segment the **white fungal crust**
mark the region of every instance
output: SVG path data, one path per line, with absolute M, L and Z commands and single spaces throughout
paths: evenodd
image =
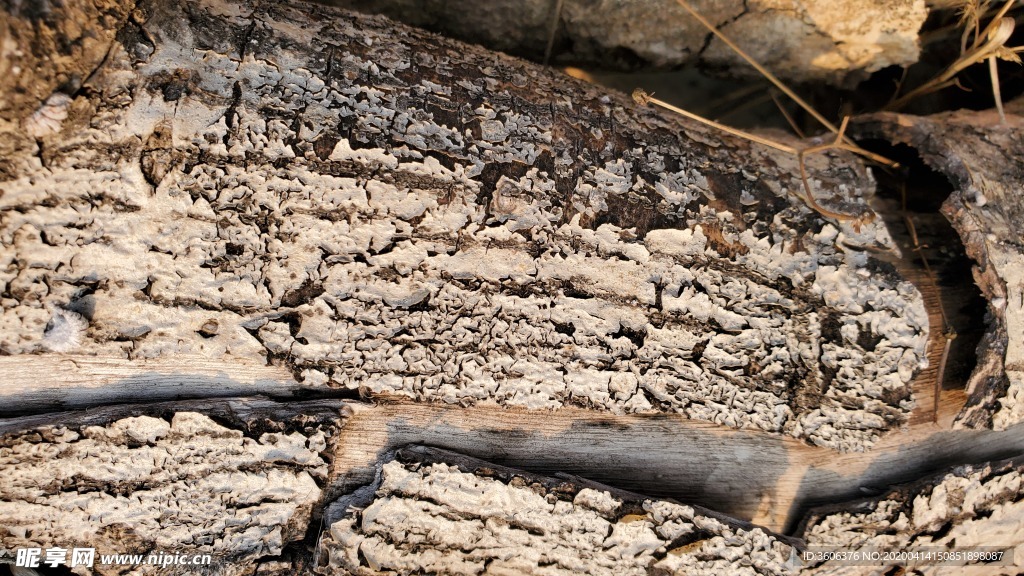
M 796 574 L 796 552 L 790 542 L 761 528 L 729 520 L 689 506 L 645 498 L 570 479 L 545 478 L 496 467 L 437 450 L 412 448 L 413 461 L 393 460 L 382 465 L 372 492 L 355 500 L 343 500 L 333 508 L 329 526 L 321 537 L 318 574 L 546 574 L 641 575 L 649 573 L 767 575 Z M 431 455 L 427 462 L 416 461 L 417 453 Z M 435 461 L 446 458 L 459 464 Z
M 959 466 L 944 474 L 895 489 L 879 497 L 810 511 L 801 534 L 810 550 L 879 551 L 911 553 L 938 550 L 964 553 L 977 547 L 1003 551 L 1013 559 L 994 566 L 976 561 L 951 562 L 943 566 L 929 566 L 927 573 L 936 575 L 979 574 L 992 575 L 1019 574 L 1024 565 L 1023 548 L 1024 535 L 1024 467 L 1019 460 Z M 823 562 L 810 562 L 804 574 L 853 575 L 886 573 L 886 562 L 855 566 L 835 561 Z
M 78 313 L 53 306 L 51 310 L 52 315 L 43 334 L 41 344 L 44 349 L 54 352 L 71 352 L 78 348 L 82 341 L 84 332 L 88 326 L 88 321 Z
M 327 465 L 322 456 L 334 429 L 316 423 L 288 431 L 255 433 L 249 438 L 239 429 L 227 427 L 198 412 L 179 411 L 168 419 L 144 415 L 121 418 L 106 424 L 74 425 L 50 425 L 0 437 L 0 547 L 12 555 L 15 548 L 87 547 L 96 549 L 95 574 L 122 574 L 126 566 L 102 565 L 100 554 L 148 554 L 161 551 L 170 554 L 211 554 L 215 564 L 205 568 L 219 574 L 248 574 L 259 557 L 280 555 L 286 544 L 303 538 L 327 475 Z M 133 567 L 132 574 L 167 574 L 170 568 L 155 566 Z M 266 429 L 274 424 L 269 420 L 261 422 Z
M 919 292 L 863 249 L 889 248 L 888 234 L 878 222 L 858 227 L 825 223 L 797 198 L 802 189 L 795 159 L 686 124 L 667 120 L 545 70 L 410 30 L 396 44 L 391 23 L 351 15 L 307 18 L 277 4 L 253 15 L 230 3 L 181 3 L 190 11 L 188 35 L 161 35 L 155 31 L 181 18 L 178 2 L 145 4 L 157 46 L 142 56 L 116 46 L 96 80 L 108 86 L 92 117 L 49 154 L 47 171 L 0 184 L 0 293 L 0 350 L 14 355 L 36 349 L 47 322 L 44 303 L 72 301 L 90 314 L 81 352 L 141 358 L 187 353 L 263 358 L 289 366 L 304 383 L 447 403 L 487 402 L 535 409 L 577 405 L 615 413 L 672 412 L 729 426 L 788 434 L 839 450 L 860 450 L 905 421 L 912 406 L 909 382 L 926 361 L 927 321 Z M 867 216 L 863 198 L 873 182 L 852 158 L 817 155 L 808 160 L 817 199 L 836 210 Z

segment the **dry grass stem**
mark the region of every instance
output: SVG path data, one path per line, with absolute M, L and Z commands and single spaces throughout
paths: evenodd
M 805 159 L 807 155 L 834 149 L 845 149 L 850 151 L 848 147 L 843 144 L 845 132 L 848 125 L 849 116 L 845 116 L 838 130 L 835 141 L 829 144 L 814 146 L 800 150 L 797 152 L 800 176 L 805 192 L 805 202 L 812 208 L 821 214 L 839 221 L 856 221 L 859 217 L 832 211 L 820 205 L 814 197 L 807 174 Z
M 698 122 L 732 135 L 796 156 L 798 160 L 800 176 L 804 189 L 804 200 L 807 205 L 822 215 L 840 221 L 857 221 L 861 217 L 833 211 L 820 205 L 815 198 L 807 175 L 805 159 L 807 155 L 834 149 L 841 149 L 854 152 L 857 147 L 844 144 L 845 132 L 848 125 L 849 117 L 844 118 L 839 128 L 834 142 L 802 149 L 797 148 L 763 137 L 728 126 L 703 117 L 653 97 L 638 87 L 632 94 L 634 101 L 641 105 L 655 105 L 666 109 Z
M 1005 47 L 1015 28 L 1015 18 L 1005 16 L 1018 0 L 1008 0 L 1002 4 L 985 27 L 981 29 L 981 19 L 991 9 L 988 0 L 966 0 L 960 4 L 961 16 L 960 24 L 965 26 L 961 39 L 961 56 L 937 76 L 906 94 L 894 99 L 886 108 L 892 110 L 898 110 L 916 98 L 957 84 L 956 76 L 965 69 L 976 64 L 987 61 L 992 85 L 994 101 L 1002 122 L 1005 120 L 997 67 L 997 59 L 1021 62 L 1017 55 L 1024 47 Z
M 544 54 L 543 65 L 546 66 L 549 64 L 557 31 L 563 8 L 563 0 L 555 0 L 554 13 L 549 28 L 547 42 Z
M 805 134 L 800 128 L 795 120 L 778 97 L 776 93 L 770 91 L 770 95 L 772 100 L 795 134 L 802 139 L 806 138 Z
M 716 122 L 653 97 L 638 87 L 633 93 L 633 99 L 639 104 L 644 105 L 653 104 L 671 111 L 690 119 L 712 127 L 722 131 L 787 153 L 797 154 L 796 148 Z
M 781 91 L 788 96 L 826 128 L 834 133 L 839 133 L 838 128 L 767 69 L 755 60 L 699 13 L 685 0 L 677 0 L 675 1 L 708 30 L 734 51 Z M 861 148 L 844 136 L 842 148 L 856 153 L 872 161 L 891 167 L 896 167 L 898 164 L 882 156 L 870 152 Z

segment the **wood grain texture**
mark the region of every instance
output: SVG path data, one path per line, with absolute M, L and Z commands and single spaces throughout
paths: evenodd
M 955 189 L 941 209 L 963 240 L 969 256 L 974 260 L 973 278 L 988 302 L 985 335 L 977 351 L 977 367 L 968 381 L 966 405 L 956 419 L 956 426 L 1006 428 L 1024 420 L 1024 242 L 1024 206 L 1020 192 L 1024 183 L 1024 168 L 1020 143 L 1024 132 L 1023 103 L 1019 101 L 1010 106 L 1005 125 L 994 111 L 945 113 L 927 117 L 885 114 L 866 119 L 856 128 L 862 136 L 908 145 L 919 154 L 927 165 L 947 178 Z
M 105 405 L 193 398 L 208 398 L 260 394 L 281 397 L 301 396 L 308 389 L 297 383 L 291 373 L 284 368 L 250 361 L 216 359 L 200 355 L 181 355 L 140 360 L 63 353 L 58 360 L 51 356 L 0 356 L 0 372 L 4 384 L 0 388 L 0 417 L 86 409 Z
M 943 426 L 929 422 L 884 437 L 870 452 L 838 454 L 827 448 L 808 446 L 798 440 L 755 431 L 743 431 L 673 415 L 647 416 L 598 415 L 575 408 L 550 413 L 482 407 L 461 408 L 399 403 L 356 412 L 341 433 L 339 442 L 345 449 L 332 464 L 332 483 L 343 493 L 371 482 L 377 463 L 384 453 L 409 444 L 428 444 L 498 463 L 547 475 L 569 473 L 651 496 L 696 504 L 784 533 L 792 531 L 809 508 L 831 502 L 853 500 L 961 463 L 980 463 L 1024 453 L 1024 425 L 1002 431 L 948 430 L 948 425 L 960 405 L 944 405 Z

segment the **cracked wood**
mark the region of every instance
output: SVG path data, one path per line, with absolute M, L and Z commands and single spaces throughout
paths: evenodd
M 64 108 L 33 129 L 26 153 L 4 158 L 7 180 L 0 182 L 0 349 L 6 354 L 89 354 L 138 360 L 184 354 L 264 360 L 289 368 L 304 385 L 448 403 L 487 403 L 536 409 L 575 405 L 616 413 L 672 412 L 729 426 L 787 434 L 839 450 L 862 450 L 905 421 L 913 406 L 911 379 L 926 364 L 927 318 L 919 291 L 871 251 L 895 249 L 863 200 L 874 184 L 858 161 L 844 154 L 818 154 L 809 160 L 814 192 L 830 208 L 860 215 L 863 226 L 827 222 L 805 207 L 795 158 L 645 110 L 544 69 L 370 17 L 348 15 L 321 8 L 183 1 L 138 4 L 103 63 L 74 97 L 39 104 Z
M 708 575 L 724 573 L 748 575 L 796 574 L 796 541 L 704 509 L 644 497 L 570 476 L 545 477 L 499 466 L 443 450 L 412 445 L 381 461 L 375 483 L 336 501 L 327 511 L 327 528 L 320 547 L 317 573 L 367 575 L 384 573 L 505 574 L 675 574 Z
M 348 412 L 339 401 L 298 402 L 285 406 L 257 398 L 115 407 L 84 414 L 67 414 L 57 422 L 28 418 L 5 422 L 0 438 L 0 546 L 6 552 L 25 547 L 91 547 L 101 554 L 148 554 L 155 551 L 173 551 L 180 554 L 209 554 L 215 558 L 217 574 L 248 574 L 260 559 L 282 556 L 288 546 L 305 538 L 315 508 L 321 505 L 335 438 Z M 96 574 L 123 574 L 126 567 L 96 562 Z M 163 567 L 142 565 L 132 568 L 132 574 L 167 574 Z M 173 566 L 172 573 L 186 573 Z

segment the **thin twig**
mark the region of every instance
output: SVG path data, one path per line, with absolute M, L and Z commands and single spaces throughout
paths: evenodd
M 975 42 L 979 42 L 981 38 L 988 38 L 995 33 L 996 28 L 1002 26 L 1002 19 L 1017 0 L 1008 0 L 993 17 L 990 21 L 989 25 L 977 36 Z
M 780 90 L 792 99 L 826 128 L 834 133 L 839 133 L 838 128 L 792 90 L 773 74 L 744 51 L 734 42 L 726 36 L 691 6 L 687 0 L 677 0 L 675 1 L 707 29 L 746 61 Z M 863 149 L 844 136 L 844 144 L 843 148 L 854 152 L 875 162 L 892 167 L 897 167 L 898 163 L 892 161 L 882 156 Z
M 836 148 L 845 148 L 842 144 L 844 137 L 845 131 L 848 125 L 849 116 L 844 116 L 834 143 L 815 146 L 800 150 L 797 154 L 800 174 L 806 195 L 805 202 L 815 210 L 824 215 L 840 221 L 853 221 L 859 218 L 856 216 L 835 212 L 825 208 L 818 203 L 815 198 L 806 173 L 805 160 L 806 155 Z
M 653 104 L 669 110 L 688 118 L 733 135 L 794 155 L 798 152 L 796 148 L 731 127 L 700 116 L 653 97 L 638 87 L 633 93 L 633 100 L 642 105 Z
M 545 67 L 549 64 L 557 31 L 559 20 L 560 22 L 564 0 L 556 0 L 554 12 L 549 28 L 547 42 L 544 55 L 543 64 Z
M 917 97 L 940 90 L 953 84 L 957 75 L 965 69 L 992 57 L 997 56 L 997 52 L 1002 48 L 1012 35 L 1015 25 L 1015 19 L 1003 15 L 1016 0 L 1009 0 L 999 11 L 996 18 L 982 31 L 975 36 L 970 49 L 965 52 L 939 75 L 890 103 L 886 108 L 892 110 L 898 110 Z M 993 75 L 993 82 L 998 82 L 998 77 Z M 1001 99 L 997 106 L 1001 107 Z
M 792 116 L 783 104 L 778 98 L 776 93 L 774 91 L 770 91 L 769 93 L 773 101 L 780 112 L 786 120 L 796 135 L 802 139 L 807 138 L 803 132 L 799 127 Z
M 1006 119 L 1001 94 L 1001 88 L 999 80 L 997 62 L 997 58 L 993 55 L 988 58 L 989 73 L 992 85 L 993 95 L 1001 124 L 1006 124 Z
M 844 144 L 845 131 L 848 125 L 849 117 L 844 117 L 834 142 L 798 150 L 791 146 L 719 123 L 657 99 L 647 93 L 642 88 L 636 88 L 632 95 L 633 100 L 641 105 L 653 104 L 679 114 L 685 117 L 735 136 L 787 153 L 797 156 L 801 179 L 805 192 L 805 202 L 813 209 L 822 215 L 840 221 L 859 221 L 860 217 L 833 211 L 821 206 L 815 199 L 806 170 L 805 158 L 807 155 L 831 149 L 841 149 L 855 152 L 854 147 Z
M 799 96 L 767 69 L 756 61 L 706 19 L 685 0 L 676 0 L 678 4 L 720 40 L 740 56 L 780 90 L 792 99 L 803 108 L 825 127 L 834 133 L 839 130 L 833 124 Z
M 933 421 L 937 423 L 938 419 L 940 403 L 940 397 L 943 386 L 948 358 L 953 340 L 957 337 L 957 333 L 950 327 L 944 334 L 945 341 L 938 372 L 936 378 L 933 407 Z

